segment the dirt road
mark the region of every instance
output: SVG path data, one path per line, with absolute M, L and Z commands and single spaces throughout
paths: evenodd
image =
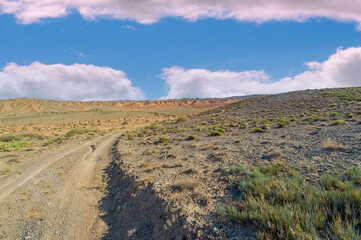
M 81 144 L 75 147 L 40 160 L 20 173 L 9 177 L 0 183 L 0 239 L 100 239 L 107 227 L 101 218 L 102 214 L 99 209 L 99 202 L 103 195 L 103 170 L 109 162 L 108 153 L 108 148 L 118 135 L 113 133 Z

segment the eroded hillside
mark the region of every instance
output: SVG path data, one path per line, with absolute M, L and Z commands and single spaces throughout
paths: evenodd
M 155 124 L 140 130 L 123 134 L 112 150 L 113 163 L 108 169 L 108 195 L 104 200 L 104 208 L 107 214 L 104 218 L 110 227 L 105 239 L 161 239 L 325 239 L 358 239 L 361 197 L 360 187 L 361 181 L 361 97 L 361 88 L 313 90 L 244 99 L 239 102 L 193 116 L 181 118 L 163 125 Z M 344 206 L 334 209 L 335 203 Z

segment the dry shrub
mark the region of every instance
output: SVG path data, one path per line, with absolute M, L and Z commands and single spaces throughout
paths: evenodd
M 344 150 L 345 148 L 344 146 L 330 139 L 327 139 L 323 144 L 323 148 L 329 150 L 339 151 L 340 150 Z

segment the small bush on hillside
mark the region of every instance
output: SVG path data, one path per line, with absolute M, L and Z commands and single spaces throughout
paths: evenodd
M 265 129 L 259 128 L 255 128 L 254 131 L 256 133 L 262 133 L 266 131 Z
M 73 129 L 71 130 L 65 134 L 65 137 L 71 137 L 77 135 L 79 135 L 87 133 L 95 133 L 99 131 L 96 129 Z
M 189 120 L 189 118 L 185 116 L 181 116 L 183 117 L 179 117 L 177 120 L 178 123 L 184 122 Z
M 246 123 L 242 123 L 240 126 L 241 129 L 247 129 L 248 128 L 248 124 Z
M 220 136 L 224 134 L 218 131 L 211 131 L 210 135 L 213 136 Z
M 210 135 L 213 136 L 220 136 L 224 134 L 225 132 L 225 130 L 223 129 L 219 129 L 216 131 L 211 131 Z
M 226 132 L 225 129 L 221 129 L 223 128 L 219 129 L 218 128 L 218 132 L 225 133 Z
M 188 136 L 187 140 L 196 140 L 197 137 L 195 135 L 192 135 Z
M 80 135 L 85 133 L 85 130 L 83 129 L 75 129 L 71 130 L 64 135 L 67 137 L 71 137 L 76 135 Z
M 283 127 L 287 126 L 287 122 L 283 121 L 279 122 L 278 121 L 278 126 L 279 128 L 283 128 Z
M 47 141 L 49 142 L 44 143 L 44 146 L 48 146 L 53 144 L 55 142 L 51 141 Z
M 24 137 L 20 135 L 4 135 L 0 137 L 0 142 L 6 142 L 19 141 Z
M 337 119 L 337 118 L 341 118 L 342 116 L 342 114 L 340 113 L 335 112 L 331 112 L 330 114 L 332 118 L 333 117 Z
M 329 124 L 332 126 L 344 125 L 348 124 L 346 121 L 342 120 L 337 120 L 333 121 Z
M 354 116 L 354 114 L 352 113 L 348 113 L 346 116 L 349 118 L 353 118 Z
M 145 135 L 145 133 L 141 132 L 143 133 L 140 133 L 136 136 L 140 137 L 144 137 Z
M 240 164 L 239 166 L 233 166 L 230 168 L 230 172 L 231 174 L 242 173 L 245 169 L 244 165 Z
M 169 138 L 165 137 L 161 137 L 159 140 L 160 143 L 164 143 L 170 140 Z
M 26 134 L 21 134 L 21 136 L 31 138 L 39 138 L 40 135 L 32 133 L 28 133 Z

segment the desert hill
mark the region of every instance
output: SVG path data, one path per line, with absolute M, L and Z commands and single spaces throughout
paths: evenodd
M 77 101 L 64 101 L 46 100 L 31 98 L 16 98 L 18 99 L 0 100 L 0 114 L 15 113 L 25 113 L 48 112 L 57 112 L 80 111 L 86 111 L 96 109 L 119 110 L 140 110 L 156 108 L 185 107 L 193 107 L 206 108 L 223 106 L 238 101 L 238 98 L 212 99 L 191 99 L 169 100 L 139 101 L 91 101 L 87 102 Z

